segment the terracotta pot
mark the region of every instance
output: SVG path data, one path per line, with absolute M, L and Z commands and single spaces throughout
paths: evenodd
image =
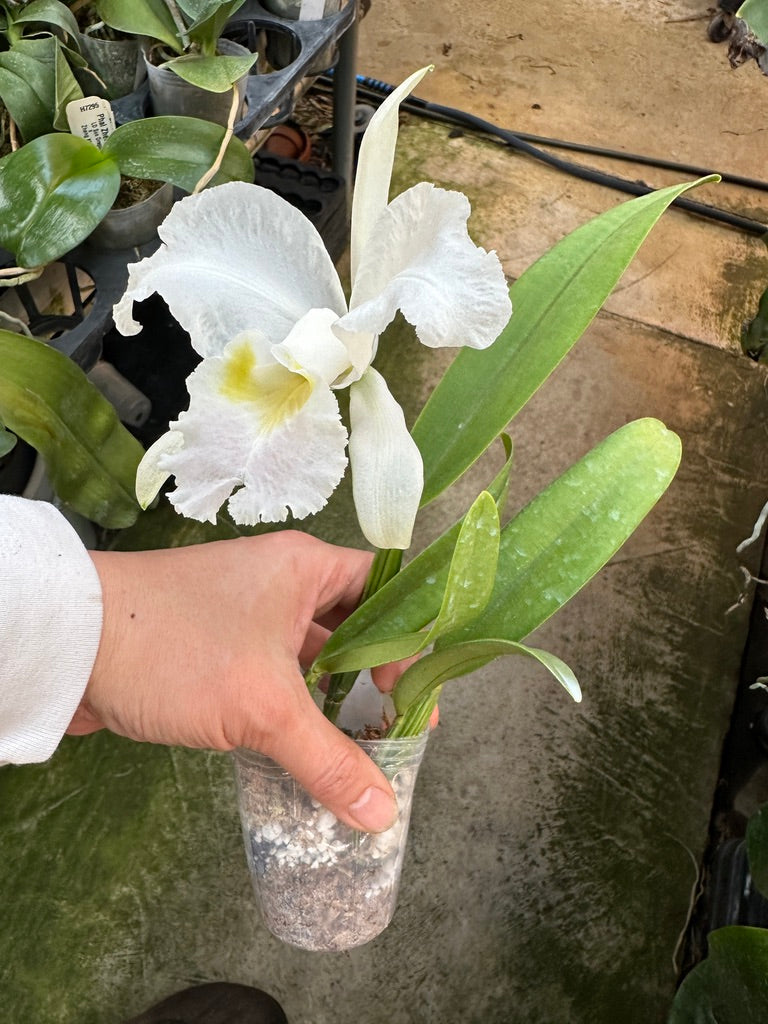
M 272 129 L 262 148 L 266 151 L 280 157 L 306 162 L 311 154 L 311 139 L 303 129 L 287 124 L 281 124 Z

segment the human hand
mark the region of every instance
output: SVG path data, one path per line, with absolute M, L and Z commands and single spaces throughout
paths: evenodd
M 286 768 L 316 798 L 352 827 L 381 832 L 395 822 L 397 811 L 392 789 L 373 761 L 321 714 L 308 692 L 300 668 L 310 665 L 332 630 L 358 603 L 371 561 L 369 553 L 329 545 L 299 532 L 284 531 L 262 536 L 174 549 L 132 553 L 91 551 L 103 587 L 104 623 L 97 657 L 84 697 L 67 731 L 78 736 L 104 727 L 136 740 L 226 751 L 241 746 L 267 754 Z M 384 690 L 392 687 L 398 667 L 388 665 L 377 672 L 377 684 Z

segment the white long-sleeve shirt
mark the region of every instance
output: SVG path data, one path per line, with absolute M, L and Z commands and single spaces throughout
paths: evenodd
M 38 762 L 49 758 L 59 743 L 83 695 L 97 653 L 102 623 L 102 604 L 99 578 L 89 554 L 68 521 L 50 504 L 0 494 L 0 764 Z

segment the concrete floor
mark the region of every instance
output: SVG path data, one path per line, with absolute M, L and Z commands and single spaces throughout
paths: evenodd
M 262 985 L 282 1001 L 292 1024 L 648 1024 L 665 1020 L 676 982 L 675 956 L 706 841 L 712 799 L 747 634 L 750 599 L 739 602 L 743 580 L 735 547 L 749 533 L 768 492 L 766 372 L 740 354 L 737 334 L 766 284 L 768 261 L 761 240 L 675 211 L 665 216 L 582 341 L 513 425 L 516 453 L 514 502 L 521 503 L 613 429 L 636 416 L 656 415 L 683 437 L 684 463 L 668 494 L 608 568 L 535 637 L 574 667 L 586 696 L 578 708 L 536 668 L 504 661 L 445 691 L 441 726 L 430 743 L 418 788 L 399 910 L 389 930 L 371 945 L 347 954 L 315 955 L 289 949 L 267 935 L 252 905 L 226 757 L 136 746 L 104 735 L 67 743 L 47 767 L 5 771 L 0 778 L 3 916 L 0 944 L 0 1001 L 9 1024 L 115 1024 L 186 983 L 223 979 Z M 394 83 L 430 61 L 437 65 L 419 95 L 481 115 L 505 127 L 762 177 L 768 85 L 755 68 L 729 69 L 724 47 L 707 42 L 705 0 L 541 0 L 537 5 L 447 0 L 428 9 L 407 0 L 375 0 L 360 29 L 359 71 Z M 571 228 L 622 200 L 607 188 L 581 182 L 489 142 L 409 118 L 403 127 L 396 175 L 399 188 L 424 178 L 464 190 L 472 200 L 476 241 L 498 250 L 512 278 Z M 766 205 L 759 193 L 717 184 L 695 197 L 759 219 Z M 399 388 L 411 416 L 442 367 L 438 356 Z M 574 158 L 658 185 L 688 177 L 590 157 Z M 426 537 L 460 507 L 460 497 L 434 511 L 422 528 Z M 396 339 L 381 359 L 392 367 L 407 365 Z

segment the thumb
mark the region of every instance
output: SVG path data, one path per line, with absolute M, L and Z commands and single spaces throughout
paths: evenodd
M 300 716 L 289 732 L 275 736 L 268 754 L 280 764 L 316 799 L 353 828 L 371 832 L 381 832 L 391 827 L 397 819 L 398 809 L 392 788 L 379 768 L 358 746 L 324 716 L 307 693 L 307 700 Z

